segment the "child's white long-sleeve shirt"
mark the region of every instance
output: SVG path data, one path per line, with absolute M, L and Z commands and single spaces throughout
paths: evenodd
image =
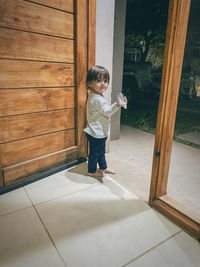
M 108 106 L 106 99 L 102 96 L 98 94 L 96 94 L 90 93 L 88 97 L 87 104 L 86 114 L 87 120 L 87 126 L 84 130 L 85 132 L 93 137 L 98 138 L 103 138 L 109 136 L 110 132 L 110 119 L 111 115 L 115 113 L 119 108 L 118 106 L 117 108 L 116 102 L 110 106 L 109 104 Z

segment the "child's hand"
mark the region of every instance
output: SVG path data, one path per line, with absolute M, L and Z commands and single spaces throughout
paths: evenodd
M 116 103 L 117 107 L 124 107 L 124 103 L 121 102 L 123 101 L 117 100 Z M 127 103 L 126 104 L 127 106 L 128 101 L 126 96 L 124 96 L 123 102 Z
M 121 102 L 122 101 L 117 100 L 116 103 L 117 107 L 122 107 Z
M 88 96 L 91 92 L 91 89 L 87 89 L 87 94 Z

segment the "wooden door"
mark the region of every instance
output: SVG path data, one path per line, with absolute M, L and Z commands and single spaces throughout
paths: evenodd
M 168 177 L 174 130 L 177 107 L 181 74 L 186 36 L 191 0 L 170 0 L 168 22 L 165 49 L 163 69 L 161 87 L 161 93 L 159 103 L 157 122 L 154 151 L 150 194 L 149 203 L 156 208 L 174 220 L 197 238 L 200 239 L 200 218 L 195 216 L 193 213 L 187 210 L 174 200 L 167 195 L 167 187 Z
M 80 158 L 86 157 L 86 142 L 83 132 L 85 113 L 86 92 L 85 87 L 85 77 L 88 65 L 88 57 L 94 53 L 94 35 L 89 35 L 89 28 L 94 29 L 94 12 L 92 17 L 93 21 L 88 19 L 90 10 L 94 11 L 95 1 L 81 0 L 56 0 L 52 1 L 42 0 L 29 1 L 19 0 L 0 0 L 0 110 L 0 148 L 1 156 L 0 161 L 1 173 L 0 186 L 4 187 L 32 176 L 43 171 Z M 94 61 L 94 57 L 90 56 L 90 66 Z M 87 49 L 90 40 L 90 50 Z

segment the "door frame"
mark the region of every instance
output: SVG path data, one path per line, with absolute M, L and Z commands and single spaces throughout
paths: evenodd
M 87 156 L 87 143 L 85 135 L 83 131 L 86 124 L 86 119 L 85 115 L 87 95 L 85 82 L 87 70 L 92 66 L 95 65 L 95 49 L 96 15 L 96 0 L 76 0 L 76 19 L 75 23 L 76 31 L 76 42 L 75 46 L 76 56 L 76 89 L 77 87 L 76 96 L 77 105 L 76 112 L 76 143 L 78 147 L 78 160 L 85 159 Z
M 158 108 L 157 123 L 155 139 L 152 171 L 150 191 L 149 204 L 175 221 L 183 227 L 197 238 L 200 239 L 200 218 L 182 205 L 167 195 L 167 186 L 171 153 L 173 140 L 175 121 L 176 117 L 180 82 L 183 60 L 186 37 L 191 0 L 170 0 L 169 6 L 168 21 L 165 46 L 164 59 L 162 75 L 161 90 L 159 104 Z

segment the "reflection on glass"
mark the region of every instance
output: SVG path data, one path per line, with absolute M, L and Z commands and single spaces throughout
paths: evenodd
M 181 79 L 178 106 L 174 136 L 168 181 L 167 191 L 168 195 L 194 213 L 200 218 L 200 25 L 200 0 L 192 0 L 191 5 L 185 49 Z
M 155 133 L 160 92 L 163 60 L 164 56 L 165 39 L 169 6 L 169 0 L 160 1 L 160 0 L 151 1 L 143 0 L 127 0 L 126 15 L 125 40 L 124 54 L 123 81 L 122 92 L 128 97 L 128 105 L 126 110 L 122 109 L 121 112 L 121 123 L 138 129 L 146 132 Z M 145 165 L 145 175 L 141 174 L 139 184 L 136 177 L 130 184 L 138 188 L 137 192 L 142 199 L 147 200 L 149 196 L 149 183 L 146 179 L 150 179 L 151 171 L 152 156 L 149 156 L 149 162 L 139 162 L 144 165 L 141 169 L 143 173 Z M 153 135 L 148 135 L 152 137 L 152 147 L 147 148 L 152 153 L 153 151 Z M 146 156 L 147 149 L 143 145 L 142 151 L 146 151 L 145 154 Z M 143 136 L 142 132 L 138 132 L 139 134 Z

